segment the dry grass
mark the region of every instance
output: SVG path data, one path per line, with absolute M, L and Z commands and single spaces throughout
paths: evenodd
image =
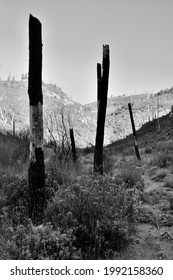
M 171 188 L 173 189 L 173 175 L 171 175 L 167 176 L 164 180 L 164 187 Z
M 166 168 L 172 164 L 173 162 L 173 154 L 172 154 L 168 152 L 164 152 L 162 151 L 160 152 L 154 156 L 153 157 L 150 161 L 150 166 L 155 165 L 153 166 L 157 166 L 161 168 Z

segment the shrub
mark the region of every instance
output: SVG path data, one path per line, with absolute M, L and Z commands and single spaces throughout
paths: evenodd
M 147 154 L 151 154 L 152 152 L 152 147 L 147 147 L 144 149 L 144 153 Z
M 0 135 L 0 155 L 1 153 L 0 162 L 0 167 L 3 168 L 3 169 L 8 167 L 9 166 L 16 166 L 16 164 L 21 163 L 27 162 L 29 154 L 29 140 L 24 138 L 19 138 L 19 136 L 5 135 Z
M 173 176 L 169 175 L 171 176 L 167 176 L 164 181 L 164 187 L 173 188 Z
M 0 164 L 1 168 L 5 168 L 11 164 L 12 152 L 13 154 L 12 149 L 9 144 L 9 146 L 7 145 L 5 145 L 1 143 L 0 146 Z
M 28 220 L 28 203 L 29 199 L 28 192 L 28 188 L 27 179 L 24 177 L 20 176 L 16 176 L 11 179 L 7 178 L 4 179 L 2 190 L 2 195 L 1 199 L 3 199 L 3 203 L 1 208 L 0 209 L 5 215 L 6 219 L 10 221 L 11 225 L 15 226 L 21 223 L 25 225 L 27 218 Z M 4 219 L 3 221 L 4 216 L 3 215 L 0 219 L 0 224 L 4 223 Z
M 56 188 L 57 185 L 67 185 L 74 181 L 80 170 L 80 166 L 78 161 L 75 162 L 75 163 L 71 160 L 68 161 L 70 162 L 62 163 L 60 165 L 60 163 L 52 159 L 50 164 L 46 171 L 47 175 L 47 180 L 49 187 L 50 185 Z
M 110 154 L 104 153 L 103 156 L 103 169 L 104 173 L 108 174 L 109 173 L 113 170 L 114 165 L 114 161 L 112 157 L 113 156 L 108 155 Z
M 86 155 L 90 153 L 94 153 L 94 151 L 95 147 L 91 144 L 92 145 L 88 146 L 84 149 L 84 154 Z
M 123 181 L 125 184 L 126 188 L 133 188 L 135 186 L 139 188 L 141 190 L 143 190 L 144 186 L 140 173 L 140 171 L 135 168 L 136 167 L 128 164 L 124 164 L 126 165 L 123 165 L 117 175 L 117 179 Z
M 163 153 L 164 151 L 164 153 L 168 151 L 173 151 L 173 145 L 172 141 L 168 142 L 161 142 L 157 144 L 157 147 L 160 151 L 161 149 Z
M 133 147 L 130 146 L 124 149 L 124 146 L 123 149 L 122 147 L 123 151 L 121 150 L 123 155 L 125 156 L 134 155 L 135 153 L 134 147 L 132 146 Z
M 29 219 L 28 214 L 28 204 L 29 200 L 27 178 L 20 176 L 15 176 L 12 181 L 5 177 L 0 191 L 0 242 L 3 242 L 4 246 L 0 251 L 0 258 L 11 259 L 80 259 L 81 254 L 79 249 L 77 251 L 73 244 L 75 240 L 75 237 L 70 229 L 66 229 L 66 232 L 61 233 L 61 230 L 57 228 L 54 232 L 50 223 L 38 226 L 34 226 Z M 46 183 L 46 195 L 47 199 L 53 196 L 54 192 Z
M 132 190 L 127 189 L 123 182 L 117 184 L 116 180 L 108 176 L 100 176 L 94 177 L 85 177 L 78 183 L 71 184 L 66 189 L 62 186 L 58 189 L 55 196 L 48 204 L 46 211 L 45 210 L 46 221 L 49 221 L 53 224 L 54 228 L 59 227 L 65 231 L 70 228 L 73 230 L 73 233 L 76 238 L 74 244 L 77 248 L 82 250 L 82 258 L 87 259 L 95 258 L 96 259 L 105 257 L 108 251 L 113 250 L 121 250 L 128 242 L 128 236 L 134 224 L 136 216 L 135 211 L 135 205 L 137 201 L 138 193 L 136 189 Z
M 19 225 L 16 227 L 7 227 L 5 232 L 5 236 L 7 244 L 7 250 L 9 255 L 12 259 L 25 260 L 29 259 L 40 260 L 49 259 L 60 260 L 67 259 L 65 260 L 72 259 L 80 259 L 81 255 L 80 250 L 77 250 L 73 245 L 74 239 L 75 239 L 71 231 L 69 230 L 65 233 L 61 233 L 59 229 L 53 230 L 52 225 L 48 223 L 44 225 L 34 226 L 30 220 L 28 220 L 28 226 Z
M 158 153 L 155 157 L 154 156 L 150 162 L 150 165 L 155 165 L 160 167 L 161 168 L 165 168 L 169 166 L 173 161 L 173 155 L 168 153 L 168 152 L 162 152 Z
M 158 170 L 156 174 L 151 178 L 156 181 L 161 181 L 162 183 L 163 179 L 167 176 L 167 173 L 163 170 Z

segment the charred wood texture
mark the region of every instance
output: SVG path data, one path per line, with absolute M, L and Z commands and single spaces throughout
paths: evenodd
M 105 120 L 106 116 L 107 98 L 108 89 L 109 71 L 110 62 L 109 55 L 109 46 L 107 45 L 103 45 L 103 56 L 102 67 L 101 69 L 101 64 L 97 64 L 97 116 L 97 122 L 96 139 L 95 143 L 94 162 L 94 172 L 96 173 L 103 174 L 103 152 L 104 134 Z
M 29 69 L 28 86 L 28 90 L 30 105 L 37 105 L 40 101 L 42 105 L 43 104 L 42 85 L 42 37 L 41 24 L 39 20 L 31 15 L 30 14 L 29 23 Z
M 75 141 L 74 137 L 73 128 L 71 128 L 70 131 L 70 136 L 71 144 L 72 152 L 73 162 L 76 162 L 77 158 L 76 152 Z
M 43 150 L 40 148 L 35 148 L 35 154 L 36 160 L 35 162 L 31 161 L 30 164 L 28 171 L 29 194 L 29 216 L 32 220 L 34 224 L 38 224 L 41 223 L 44 217 L 45 197 L 45 174 L 44 161 L 44 157 Z
M 138 147 L 137 136 L 135 127 L 133 115 L 131 107 L 131 105 L 132 104 L 128 103 L 129 112 L 131 121 L 132 128 L 134 140 L 135 153 L 138 160 L 142 160 L 141 159 Z
M 30 109 L 30 163 L 28 171 L 29 195 L 30 196 L 29 205 L 29 216 L 32 220 L 34 224 L 38 224 L 42 222 L 45 204 L 45 167 L 44 163 L 43 142 L 43 116 L 42 107 L 43 103 L 42 88 L 42 45 L 41 24 L 38 19 L 30 15 L 29 22 L 29 71 L 28 86 L 28 90 Z

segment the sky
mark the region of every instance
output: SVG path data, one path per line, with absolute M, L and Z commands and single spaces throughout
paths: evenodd
M 43 59 L 43 68 L 42 73 L 43 81 L 57 84 L 66 93 L 75 101 L 84 104 L 96 101 L 97 95 L 97 63 L 102 63 L 102 48 L 103 44 L 108 44 L 110 49 L 110 68 L 108 96 L 125 95 L 148 92 L 155 92 L 173 86 L 173 0 L 0 0 L 0 75 L 1 79 L 7 79 L 9 75 L 19 80 L 22 73 L 28 73 L 29 46 L 28 35 L 28 25 L 30 13 L 39 19 L 42 25 Z

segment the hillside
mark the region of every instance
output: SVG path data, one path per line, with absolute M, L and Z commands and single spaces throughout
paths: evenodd
M 128 96 L 121 96 L 110 98 L 108 100 L 105 130 L 104 144 L 107 145 L 117 140 L 125 137 L 131 133 L 131 127 L 127 103 L 130 101 L 132 105 L 135 123 L 137 129 L 149 120 L 162 116 L 168 113 L 172 104 L 172 88 L 152 95 L 144 94 Z M 45 128 L 45 135 L 46 139 L 50 137 L 46 125 L 47 121 L 46 120 L 56 112 L 57 108 L 63 108 L 64 114 L 69 116 L 74 129 L 76 145 L 80 147 L 85 147 L 91 144 L 94 145 L 95 141 L 95 136 L 97 116 L 97 111 L 96 102 L 85 105 L 84 106 L 70 99 L 68 95 L 63 92 L 60 88 L 52 84 L 47 84 L 43 82 L 42 89 L 43 89 Z M 0 80 L 0 132 L 12 131 L 12 119 L 14 115 L 16 126 L 16 130 L 20 130 L 29 126 L 29 101 L 27 91 L 27 80 L 24 79 L 20 81 L 11 80 L 7 81 Z
M 86 153 L 86 150 L 78 151 L 78 161 L 75 165 L 70 162 L 66 164 L 60 164 L 50 148 L 45 147 L 46 188 L 48 197 L 48 205 L 45 210 L 45 223 L 38 226 L 32 225 L 27 213 L 28 193 L 27 173 L 28 163 L 26 151 L 29 149 L 27 139 L 19 139 L 9 135 L 5 136 L 0 133 L 0 165 L 1 183 L 0 206 L 1 215 L 0 220 L 0 259 L 102 259 L 171 260 L 173 256 L 172 246 L 173 234 L 173 131 L 172 123 L 173 118 L 168 114 L 159 119 L 160 123 L 160 130 L 157 129 L 157 119 L 143 125 L 137 132 L 141 161 L 137 161 L 134 152 L 133 136 L 132 134 L 111 144 L 104 148 L 104 176 L 93 176 L 93 153 Z
M 129 96 L 121 96 L 110 98 L 108 99 L 107 108 L 106 122 L 105 127 L 105 144 L 111 143 L 116 140 L 124 138 L 131 133 L 132 130 L 129 116 L 128 105 L 129 101 L 132 106 L 134 119 L 135 123 L 136 129 L 138 129 L 144 124 L 150 120 L 160 117 L 169 113 L 172 103 L 173 105 L 173 100 L 172 89 L 166 91 L 161 94 L 160 93 L 150 95 L 146 94 L 133 95 Z M 84 106 L 93 113 L 93 118 L 96 119 L 96 103 L 92 103 Z
M 107 146 L 104 151 L 105 157 L 104 167 L 111 169 L 110 175 L 115 179 L 119 178 L 127 184 L 127 188 L 132 192 L 133 200 L 136 201 L 136 195 L 133 191 L 141 190 L 141 196 L 134 209 L 136 213 L 135 230 L 131 235 L 131 239 L 126 249 L 119 252 L 115 252 L 113 259 L 149 260 L 172 260 L 173 256 L 172 250 L 173 230 L 173 142 L 173 118 L 168 114 L 159 118 L 160 126 L 160 130 L 157 129 L 157 119 L 144 124 L 137 132 L 138 138 L 138 144 L 141 157 L 141 161 L 137 161 L 134 151 L 133 135 L 132 134 Z M 88 172 L 93 169 L 93 154 L 89 154 L 84 158 L 83 167 Z
M 169 114 L 159 117 L 160 131 L 157 127 L 157 119 L 145 123 L 137 132 L 141 161 L 137 161 L 134 152 L 133 134 L 110 144 L 104 148 L 104 176 L 98 177 L 93 175 L 93 152 L 87 153 L 86 149 L 78 151 L 78 161 L 75 165 L 70 162 L 66 164 L 60 164 L 52 149 L 45 147 L 46 186 L 48 198 L 48 206 L 45 210 L 47 223 L 37 227 L 29 223 L 26 209 L 28 194 L 27 176 L 29 143 L 25 137 L 20 139 L 10 135 L 6 136 L 0 133 L 0 164 L 1 184 L 0 207 L 1 214 L 0 223 L 0 241 L 2 245 L 0 249 L 0 259 L 62 259 L 108 259 L 167 260 L 173 258 L 172 248 L 173 232 L 173 140 L 173 117 Z M 62 241 L 63 250 L 66 254 L 61 256 L 59 245 Z M 51 250 L 42 248 L 42 244 L 46 244 Z M 53 102 L 51 98 L 46 96 L 48 102 Z M 62 100 L 68 101 L 64 94 Z M 101 241 L 101 245 L 97 246 L 97 241 Z M 17 242 L 20 236 L 22 242 Z M 123 99 L 120 106 L 124 106 Z M 66 235 L 68 239 L 63 240 Z M 28 243 L 29 239 L 33 241 Z
M 55 85 L 43 83 L 42 87 L 43 93 L 43 99 L 44 119 L 46 124 L 47 119 L 56 114 L 57 108 L 63 108 L 64 114 L 65 116 L 69 114 L 72 121 L 75 133 L 76 142 L 78 146 L 86 146 L 89 142 L 93 142 L 94 138 L 93 133 L 95 128 L 95 124 L 92 124 L 88 115 L 88 111 L 80 104 L 71 100 L 61 89 Z M 27 128 L 29 125 L 29 100 L 27 92 L 27 84 L 26 80 L 20 81 L 0 81 L 0 131 L 5 133 L 7 131 L 12 131 L 12 121 L 13 115 L 15 121 L 16 127 L 16 131 Z M 48 138 L 48 131 L 45 125 L 45 137 Z

